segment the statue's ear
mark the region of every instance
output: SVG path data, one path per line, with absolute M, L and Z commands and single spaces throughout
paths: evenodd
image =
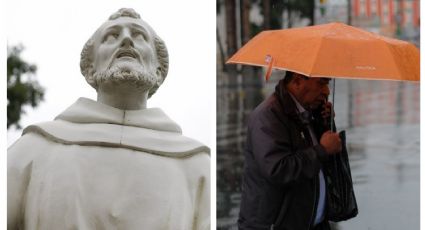
M 160 82 L 162 83 L 164 79 L 164 75 L 163 77 L 162 74 L 161 68 L 159 65 L 156 70 L 156 74 L 159 79 L 160 77 Z
M 96 89 L 96 84 L 94 74 L 95 73 L 93 64 L 89 64 L 91 65 L 89 66 L 85 77 L 87 82 L 93 87 Z
M 89 76 L 93 76 L 95 72 L 93 63 L 90 59 L 90 63 L 91 63 L 89 67 L 88 72 Z

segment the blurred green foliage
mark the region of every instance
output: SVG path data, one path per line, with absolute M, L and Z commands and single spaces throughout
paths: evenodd
M 7 47 L 7 100 L 8 98 L 7 107 L 7 126 L 8 130 L 14 124 L 17 128 L 21 128 L 19 122 L 23 113 L 25 113 L 24 106 L 29 105 L 35 107 L 43 100 L 44 90 L 39 84 L 35 78 L 37 68 L 34 64 L 29 64 L 20 57 L 21 53 L 25 48 L 21 45 L 16 45 L 18 46 Z

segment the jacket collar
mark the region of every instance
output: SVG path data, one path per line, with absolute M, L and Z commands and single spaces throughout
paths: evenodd
M 295 102 L 291 96 L 289 92 L 284 85 L 283 80 L 280 80 L 278 84 L 276 85 L 274 94 L 275 94 L 283 111 L 285 114 L 293 119 L 299 120 L 298 111 Z

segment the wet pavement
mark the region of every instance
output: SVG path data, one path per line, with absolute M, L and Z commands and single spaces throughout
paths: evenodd
M 373 125 L 347 130 L 347 142 L 355 192 L 360 212 L 356 218 L 336 224 L 334 229 L 343 230 L 357 230 L 361 229 L 378 230 L 419 229 L 420 215 L 420 140 L 419 136 L 420 130 L 419 124 L 407 125 Z M 228 230 L 237 228 L 236 222 L 239 210 L 240 196 L 240 183 L 243 164 L 243 157 L 237 150 L 223 149 L 217 152 L 224 153 L 217 156 L 217 229 Z

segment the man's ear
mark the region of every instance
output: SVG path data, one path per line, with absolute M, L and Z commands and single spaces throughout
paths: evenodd
M 292 80 L 294 84 L 294 86 L 299 87 L 300 87 L 301 83 L 302 85 L 303 80 L 302 76 L 298 75 L 300 74 L 294 73 L 293 80 Z

